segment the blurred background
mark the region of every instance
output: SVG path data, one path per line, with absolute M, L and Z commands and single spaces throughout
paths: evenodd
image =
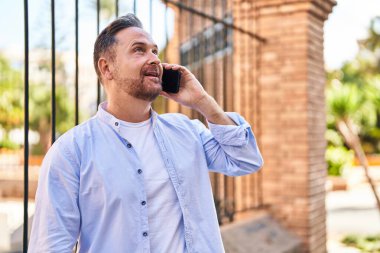
M 15 1 L 0 0 L 0 252 L 21 252 L 26 250 L 27 231 L 31 228 L 39 169 L 45 154 L 52 143 L 69 129 L 95 115 L 98 103 L 106 98 L 93 69 L 92 54 L 94 42 L 98 33 L 115 18 L 129 12 L 135 13 L 142 21 L 145 29 L 152 34 L 160 49 L 160 57 L 163 62 L 178 63 L 189 67 L 206 89 L 226 111 L 237 111 L 251 123 L 265 160 L 265 167 L 257 174 L 236 178 L 210 173 L 218 216 L 227 252 L 380 252 L 380 201 L 378 196 L 380 176 L 380 2 L 376 0 L 307 0 L 303 1 L 273 0 L 188 0 L 184 1 L 166 0 L 91 0 L 71 1 L 55 0 Z M 180 112 L 192 118 L 204 119 L 196 112 L 160 97 L 152 104 L 157 113 Z

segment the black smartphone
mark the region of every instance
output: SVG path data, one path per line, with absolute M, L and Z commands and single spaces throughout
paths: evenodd
M 170 93 L 178 93 L 179 91 L 181 77 L 181 73 L 177 70 L 167 69 L 164 68 L 163 70 L 162 81 L 162 85 L 163 91 Z

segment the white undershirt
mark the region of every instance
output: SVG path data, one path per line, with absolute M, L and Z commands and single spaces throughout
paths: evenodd
M 137 123 L 133 123 L 122 121 L 120 125 L 120 135 L 132 144 L 141 162 L 143 171 L 145 187 L 147 198 L 148 217 L 149 225 L 150 249 L 150 253 L 185 253 L 186 251 L 184 232 L 183 218 L 178 199 L 173 186 L 166 169 L 156 140 L 153 132 L 151 119 Z

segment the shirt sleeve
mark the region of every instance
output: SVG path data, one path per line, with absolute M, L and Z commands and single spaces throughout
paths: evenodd
M 72 253 L 79 234 L 80 226 L 80 214 L 78 202 L 79 176 L 79 166 L 74 157 L 61 143 L 55 143 L 48 152 L 44 159 L 40 172 L 38 187 L 36 195 L 36 205 L 28 251 L 29 253 L 40 252 L 51 252 Z
M 227 112 L 227 115 L 234 121 L 236 125 L 219 125 L 208 122 L 209 128 L 208 130 L 199 120 L 193 120 L 193 123 L 197 130 L 197 131 L 201 138 L 203 147 L 206 155 L 207 163 L 209 170 L 231 176 L 237 176 L 249 174 L 258 171 L 263 165 L 263 159 L 258 147 L 255 137 L 250 126 L 243 117 L 236 113 L 232 112 Z

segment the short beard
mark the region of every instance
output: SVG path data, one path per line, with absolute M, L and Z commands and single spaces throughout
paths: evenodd
M 140 79 L 124 78 L 120 77 L 119 73 L 116 74 L 115 80 L 116 84 L 121 90 L 134 97 L 145 101 L 152 102 L 157 98 L 162 90 L 161 86 L 156 87 L 152 87 L 145 83 L 145 80 L 143 75 Z

